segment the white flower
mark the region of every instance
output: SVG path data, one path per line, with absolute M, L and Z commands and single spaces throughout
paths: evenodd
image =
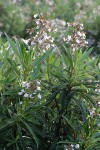
M 77 34 L 77 35 L 82 36 L 82 33 L 78 31 Z
M 36 43 L 32 41 L 31 44 L 32 46 L 36 45 Z
M 41 44 L 43 43 L 43 40 L 39 40 L 38 43 Z
M 46 47 L 46 49 L 49 49 L 50 48 L 50 44 L 49 43 Z
M 20 100 L 20 104 L 23 104 L 22 100 L 21 102 Z
M 41 82 L 37 81 L 37 85 L 40 85 L 40 83 Z
M 96 111 L 92 110 L 90 112 L 90 116 L 93 117 L 93 116 L 95 112 Z
M 38 85 L 37 87 L 37 90 L 40 91 L 41 91 L 41 89 Z
M 21 92 L 25 92 L 23 88 L 21 91 Z
M 30 83 L 26 83 L 26 88 L 28 89 L 30 87 Z
M 28 45 L 28 44 L 30 40 L 31 39 L 26 40 L 22 38 L 21 40 L 27 45 Z
M 44 40 L 50 39 L 49 38 L 46 34 L 42 35 L 44 36 Z
M 95 89 L 96 92 L 100 93 L 100 89 Z
M 53 32 L 57 32 L 57 28 L 53 30 L 55 31 Z
M 28 96 L 29 98 L 29 94 L 27 93 L 25 93 L 23 97 L 27 98 Z
M 22 87 L 26 87 L 27 81 L 25 81 L 22 83 Z
M 93 60 L 95 60 L 95 57 L 92 57 Z
M 76 43 L 80 44 L 79 43 L 81 42 L 77 39 L 76 38 Z
M 64 27 L 66 24 L 67 23 L 63 20 L 62 19 L 61 23 Z
M 68 27 L 71 26 L 69 22 L 67 22 L 67 25 Z
M 38 19 L 36 22 L 37 25 L 40 25 L 40 21 Z
M 86 38 L 86 37 L 85 33 L 82 33 L 82 36 Z
M 72 143 L 71 145 L 72 149 L 74 146 Z
M 18 95 L 22 95 L 24 93 L 22 92 L 18 92 Z
M 66 41 L 66 38 L 64 36 L 63 40 Z
M 34 18 L 38 17 L 38 14 L 36 14 L 35 13 Z
M 51 32 L 51 28 L 50 29 L 49 27 L 48 32 Z
M 78 145 L 77 143 L 75 146 L 76 149 L 79 149 L 80 147 L 79 143 Z
M 47 52 L 43 49 L 43 51 L 42 49 L 43 53 Z
M 88 41 L 85 41 L 85 44 L 88 44 Z
M 22 87 L 24 87 L 28 89 L 30 87 L 30 83 L 29 83 L 26 81 L 25 80 L 22 84 Z
M 54 41 L 54 38 L 52 36 L 51 43 L 55 42 Z
M 67 38 L 68 38 L 68 42 L 69 41 L 71 40 L 71 36 L 69 34 Z
M 100 102 L 98 102 L 98 105 L 100 105 Z
M 40 99 L 42 98 L 42 97 L 40 93 L 36 96 Z
M 80 26 L 80 30 L 83 30 L 85 28 L 82 26 Z
M 98 65 L 98 66 L 100 70 L 100 62 Z
M 85 25 L 81 24 L 79 25 L 82 27 Z

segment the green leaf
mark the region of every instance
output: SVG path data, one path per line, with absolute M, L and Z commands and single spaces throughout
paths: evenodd
M 21 58 L 20 53 L 19 53 L 15 43 L 11 40 L 7 34 L 6 35 L 7 39 L 12 49 L 21 61 Z
M 71 127 L 75 132 L 75 127 L 74 127 L 72 122 L 70 122 L 72 121 L 68 119 L 64 116 L 62 116 Z
M 49 55 L 52 51 L 51 49 L 47 51 L 43 54 L 43 55 L 35 59 L 33 63 L 33 70 L 32 75 L 32 79 L 36 78 L 36 75 L 37 77 L 41 67 L 41 65 L 43 62 Z
M 13 71 L 18 75 L 20 76 L 20 71 L 16 68 L 17 66 L 14 62 L 10 61 L 12 60 L 8 58 L 7 59 L 10 64 L 12 68 L 12 72 Z
M 30 133 L 32 137 L 35 141 L 37 145 L 37 149 L 39 146 L 38 140 L 33 130 L 33 127 L 30 126 L 29 123 L 28 124 L 25 120 L 24 122 L 21 118 L 22 123 L 26 126 L 26 127 Z

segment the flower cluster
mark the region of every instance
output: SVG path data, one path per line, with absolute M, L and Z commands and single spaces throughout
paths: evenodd
M 98 105 L 100 108 L 100 102 L 99 100 Z
M 100 85 L 98 83 L 95 90 L 95 93 L 96 91 L 99 95 L 100 93 Z M 98 66 L 100 70 L 100 62 L 98 65 Z
M 40 14 L 36 14 L 34 15 L 36 27 L 30 30 L 27 31 L 31 34 L 32 34 L 36 32 L 36 35 L 31 38 L 31 45 L 35 46 L 35 45 L 39 47 L 39 48 L 43 50 L 43 52 L 44 52 L 50 48 L 55 46 L 54 43 L 54 39 L 51 35 L 51 33 L 54 31 L 51 27 L 51 25 L 50 21 L 46 20 L 47 19 L 43 16 L 45 15 Z
M 94 108 L 94 107 L 90 109 L 89 108 L 90 117 L 93 118 L 97 116 L 100 116 L 100 110 L 98 113 L 97 109 L 98 110 L 99 107 L 100 109 L 100 101 L 98 101 L 97 104 L 97 108 Z
M 38 99 L 41 99 L 42 98 L 40 93 L 41 89 L 40 85 L 40 81 L 36 81 L 32 82 L 25 81 L 23 82 L 22 83 L 22 88 L 20 92 L 18 92 L 19 97 L 20 96 L 23 96 L 24 98 L 28 98 L 32 99 L 36 97 L 37 95 Z
M 69 31 L 70 29 L 71 31 L 71 35 L 68 35 L 67 38 L 64 38 L 64 41 L 68 43 L 68 45 L 69 43 L 72 50 L 72 52 L 73 52 L 78 49 L 81 48 L 86 47 L 88 43 L 86 40 L 86 36 L 84 30 L 83 24 L 79 23 L 72 22 L 74 23 L 67 23 Z
M 74 20 L 77 22 L 83 22 L 89 26 L 89 30 L 87 27 L 88 31 L 88 43 L 90 46 L 95 44 L 96 43 L 97 43 L 97 47 L 100 48 L 99 39 L 98 40 L 95 38 L 98 34 L 99 32 L 98 28 L 94 30 L 95 24 L 95 22 L 98 27 L 96 20 L 97 16 L 99 19 L 100 15 L 100 5 L 97 4 L 99 3 L 94 3 L 96 2 L 92 0 L 86 1 L 88 0 L 84 0 L 81 4 L 81 2 L 76 2 L 76 8 L 77 12 L 75 16 L 74 15 Z M 91 15 L 88 14 L 88 12 L 91 12 Z
M 68 146 L 64 145 L 65 150 L 76 150 L 80 148 L 80 145 L 78 144 L 73 145 L 75 144 L 71 144 L 71 145 L 67 147 Z
M 96 113 L 96 108 L 92 108 L 88 111 L 90 112 L 90 117 L 93 118 Z

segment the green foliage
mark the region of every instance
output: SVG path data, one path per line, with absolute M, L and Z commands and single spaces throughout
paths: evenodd
M 64 45 L 57 56 L 51 49 L 42 54 L 42 50 L 38 49 L 35 47 L 27 46 L 20 41 L 11 40 L 6 34 L 7 38 L 7 42 L 4 43 L 0 41 L 0 103 L 0 148 L 3 150 L 29 150 L 41 150 L 62 150 L 66 147 L 71 149 L 71 144 L 75 146 L 76 144 L 80 145 L 80 150 L 92 150 L 96 149 L 99 150 L 100 144 L 100 115 L 99 117 L 100 110 L 97 106 L 98 98 L 99 100 L 98 94 L 95 90 L 99 84 L 98 59 L 94 60 L 90 56 L 92 49 L 86 50 L 84 52 L 80 49 L 76 51 L 73 55 L 70 49 L 67 49 Z M 42 97 L 40 100 L 38 97 L 38 93 L 32 98 L 23 96 L 18 94 L 23 87 L 22 82 L 26 81 L 30 82 L 34 86 L 36 80 L 40 80 L 40 85 L 42 89 L 40 93 Z M 96 109 L 95 113 L 91 117 L 90 113 L 91 107 Z M 34 93 L 36 89 L 29 87 L 28 92 Z

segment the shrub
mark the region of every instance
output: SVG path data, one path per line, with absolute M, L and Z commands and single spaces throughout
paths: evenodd
M 99 59 L 92 59 L 91 56 L 92 49 L 88 49 L 88 48 L 83 51 L 81 45 L 73 50 L 73 47 L 66 48 L 66 46 L 56 45 L 57 49 L 56 54 L 53 47 L 51 44 L 48 48 L 44 46 L 44 50 L 43 51 L 41 43 L 38 43 L 41 36 L 38 37 L 36 33 L 36 37 L 30 38 L 30 42 L 34 42 L 36 44 L 27 44 L 25 40 L 18 39 L 12 40 L 6 35 L 8 41 L 4 43 L 1 39 L 0 50 L 0 115 L 0 147 L 2 150 L 6 149 L 7 150 L 23 150 L 28 149 L 35 150 L 56 150 L 65 149 L 72 150 L 70 149 L 90 150 L 99 149 L 100 145 L 100 113 L 99 104 L 100 106 L 99 97 L 99 65 Z M 45 18 L 37 18 L 39 22 L 46 23 L 44 28 L 43 24 L 37 24 L 39 31 L 39 35 L 41 32 L 46 35 L 46 41 L 44 40 L 45 36 L 42 39 L 44 45 L 47 44 L 48 34 L 49 34 L 48 29 Z M 80 24 L 73 24 L 76 28 Z M 71 42 L 72 45 L 75 39 L 73 39 Z M 81 37 L 77 37 L 79 41 Z

